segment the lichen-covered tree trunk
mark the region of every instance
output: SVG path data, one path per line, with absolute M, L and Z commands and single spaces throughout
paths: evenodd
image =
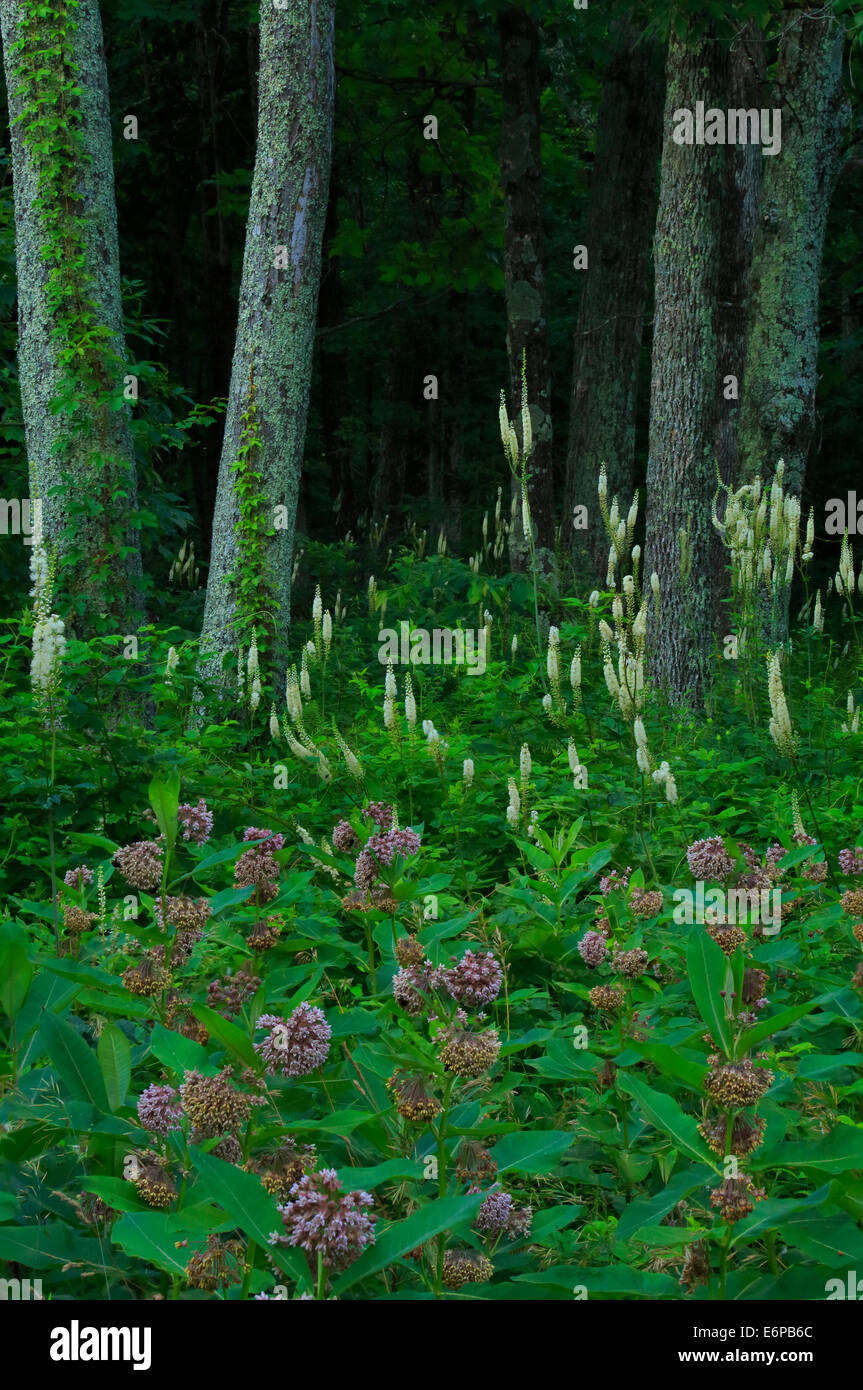
M 58 603 L 70 629 L 83 637 L 97 631 L 133 635 L 141 620 L 141 558 L 133 517 L 137 507 L 135 458 L 128 408 L 123 402 L 125 358 L 110 115 L 102 29 L 97 0 L 56 0 L 47 8 L 26 0 L 0 0 L 0 21 L 10 121 L 16 236 L 19 378 L 32 498 L 41 500 L 43 536 L 58 558 Z M 51 404 L 63 400 L 63 409 L 54 412 Z
M 538 566 L 550 572 L 553 562 L 554 531 L 550 355 L 545 310 L 542 216 L 542 181 L 540 139 L 539 37 L 538 23 L 527 11 L 509 7 L 499 13 L 503 110 L 500 161 L 504 198 L 504 261 L 508 351 L 510 371 L 510 412 L 521 440 L 520 409 L 522 390 L 522 365 L 525 360 L 533 444 L 530 458 L 528 491 Z M 511 534 L 510 563 L 515 570 L 525 568 L 525 544 L 520 518 Z M 520 498 L 520 489 L 513 478 L 513 489 Z
M 662 126 L 663 79 L 661 49 L 651 41 L 637 42 L 637 31 L 625 20 L 617 25 L 614 49 L 604 78 L 597 119 L 597 139 L 592 171 L 590 205 L 585 243 L 588 253 L 588 268 L 582 271 L 582 293 L 575 333 L 563 525 L 565 539 L 577 556 L 586 553 L 605 577 L 608 547 L 597 502 L 599 466 L 605 462 L 610 496 L 619 495 L 624 508 L 633 488 L 637 387 L 645 308 L 650 286 L 650 247 L 655 225 Z M 572 527 L 575 506 L 587 507 L 588 530 Z
M 217 676 L 225 653 L 235 650 L 255 626 L 276 674 L 285 670 L 290 619 L 290 587 L 296 512 L 304 446 L 330 170 L 334 96 L 334 0 L 288 0 L 283 9 L 267 4 L 261 6 L 257 144 L 240 292 L 238 323 L 218 483 L 202 637 L 202 668 L 211 679 Z
M 818 318 L 819 281 L 825 229 L 848 112 L 842 88 L 843 29 L 822 8 L 790 15 L 780 43 L 776 73 L 775 103 L 782 111 L 782 152 L 765 160 L 752 267 L 739 447 L 742 478 L 770 475 L 781 457 L 785 462 L 785 487 L 792 492 L 801 491 L 814 430 L 819 331 Z
M 655 300 L 647 492 L 645 576 L 657 572 L 661 590 L 661 615 L 650 626 L 651 678 L 675 702 L 698 701 L 705 682 L 706 658 L 712 631 L 711 502 L 715 484 L 712 451 L 716 363 L 716 310 L 721 152 L 719 147 L 679 144 L 673 140 L 673 113 L 703 100 L 706 106 L 721 107 L 724 90 L 721 49 L 708 38 L 699 41 L 673 36 L 669 44 L 660 195 L 654 246 Z
M 719 476 L 724 484 L 732 486 L 737 472 L 738 428 L 744 369 L 747 308 L 752 257 L 764 157 L 757 142 L 724 146 L 723 157 L 717 320 L 717 368 L 715 402 L 714 451 Z M 747 24 L 733 44 L 728 59 L 728 109 L 759 110 L 766 103 L 762 100 L 766 78 L 763 37 L 754 22 Z M 730 587 L 727 571 L 727 553 L 718 531 L 712 537 L 713 567 L 718 583 L 715 591 L 716 619 L 721 619 Z

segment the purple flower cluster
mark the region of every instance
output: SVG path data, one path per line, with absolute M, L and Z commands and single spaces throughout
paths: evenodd
M 374 1244 L 374 1217 L 369 1215 L 366 1209 L 373 1206 L 373 1198 L 368 1192 L 361 1190 L 345 1193 L 334 1169 L 323 1169 L 318 1173 L 307 1175 L 292 1187 L 290 1200 L 277 1208 L 282 1217 L 285 1235 L 274 1233 L 270 1238 L 270 1243 L 303 1248 L 315 1265 L 319 1254 L 328 1269 L 338 1271 L 345 1269 L 369 1246 Z
M 340 852 L 349 853 L 356 849 L 359 843 L 357 835 L 350 822 L 342 818 L 333 829 L 331 838 L 334 848 Z
M 257 1025 L 270 1030 L 267 1037 L 253 1046 L 265 1062 L 267 1071 L 271 1074 L 278 1072 L 286 1076 L 297 1077 L 309 1074 L 325 1064 L 330 1050 L 331 1029 L 321 1009 L 302 1002 L 286 1019 L 274 1014 L 261 1015 Z
M 469 1007 L 477 1007 L 492 1002 L 499 994 L 503 979 L 502 968 L 491 951 L 483 955 L 475 955 L 471 950 L 467 950 L 462 960 L 446 971 L 446 989 L 455 1000 Z
M 355 881 L 359 889 L 368 889 L 378 880 L 381 867 L 389 867 L 397 856 L 408 857 L 417 853 L 421 844 L 420 835 L 407 826 L 404 830 L 391 828 L 384 832 L 376 832 L 369 839 L 357 858 L 355 868 Z
M 589 967 L 594 968 L 601 964 L 609 952 L 605 938 L 601 933 L 594 931 L 588 931 L 578 944 L 578 951 L 582 958 Z
M 66 886 L 76 889 L 80 889 L 84 886 L 89 886 L 93 881 L 93 873 L 86 865 L 82 865 L 77 868 L 67 871 L 64 877 L 64 882 Z
M 532 1221 L 532 1211 L 530 1207 L 514 1208 L 512 1195 L 500 1190 L 495 1190 L 487 1195 L 480 1207 L 476 1218 L 475 1225 L 477 1230 L 495 1237 L 505 1234 L 511 1238 L 529 1235 Z
M 262 844 L 256 845 L 253 852 L 258 853 L 267 853 L 272 854 L 281 850 L 284 845 L 284 835 L 280 833 L 273 833 L 268 829 L 250 827 L 245 830 L 243 838 L 244 842 L 267 837 Z
M 202 797 L 195 806 L 188 804 L 181 804 L 178 808 L 178 820 L 183 829 L 183 839 L 201 845 L 206 844 L 212 832 L 213 826 L 213 814 L 207 807 L 206 802 Z
M 394 812 L 392 805 L 382 802 L 371 802 L 362 812 L 364 818 L 372 820 L 381 831 L 387 831 L 393 826 Z
M 446 986 L 448 972 L 441 967 L 433 967 L 430 962 L 424 960 L 419 963 L 402 967 L 392 979 L 393 994 L 396 1001 L 405 1012 L 413 1016 L 420 1014 L 428 1004 L 428 997 L 436 990 Z
M 863 847 L 858 846 L 853 849 L 847 848 L 839 851 L 838 859 L 841 870 L 847 876 L 860 876 L 863 872 Z
M 151 1084 L 139 1097 L 137 1107 L 138 1117 L 142 1127 L 154 1133 L 165 1135 L 172 1131 L 180 1129 L 183 1116 L 183 1109 L 179 1094 L 174 1088 L 168 1085 Z
M 724 881 L 733 871 L 734 861 L 726 850 L 721 837 L 717 836 L 696 841 L 686 850 L 687 860 L 695 881 L 706 882 Z
M 613 891 L 625 889 L 628 887 L 630 877 L 632 870 L 630 866 L 629 866 L 621 873 L 616 870 L 612 870 L 610 874 L 600 879 L 600 890 L 604 896 Z

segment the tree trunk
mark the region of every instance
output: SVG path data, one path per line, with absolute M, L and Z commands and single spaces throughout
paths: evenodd
M 349 381 L 347 356 L 337 332 L 332 335 L 317 336 L 321 375 L 321 416 L 325 451 L 334 506 L 334 524 L 339 537 L 356 531 L 357 511 L 352 469 L 352 455 L 349 424 Z M 340 330 L 345 318 L 345 306 L 339 258 L 324 254 L 319 302 L 319 316 L 321 327 Z M 336 236 L 338 224 L 335 192 L 331 190 L 325 228 L 325 249 L 327 253 Z
M 625 510 L 633 490 L 637 390 L 645 308 L 650 288 L 650 247 L 655 225 L 662 126 L 663 77 L 660 47 L 650 41 L 636 43 L 637 33 L 627 20 L 619 24 L 600 99 L 587 231 L 588 268 L 582 272 L 582 294 L 575 334 L 563 525 L 564 540 L 579 554 L 586 543 L 590 560 L 605 578 L 608 546 L 597 502 L 597 487 L 600 465 L 605 462 L 610 496 L 618 495 Z M 588 530 L 572 527 L 575 506 L 587 507 Z
M 763 157 L 759 143 L 726 145 L 723 151 L 717 321 L 717 364 L 714 439 L 716 466 L 723 484 L 733 485 L 737 470 L 739 409 L 743 389 L 747 308 L 753 247 L 762 174 Z M 766 78 L 763 38 L 755 23 L 748 24 L 731 48 L 728 65 L 728 108 L 760 111 Z M 716 621 L 721 621 L 726 610 L 725 601 L 730 590 L 727 572 L 727 553 L 719 533 L 714 531 L 712 542 L 712 567 L 718 581 L 715 592 Z
M 712 623 L 714 577 L 711 566 L 711 501 L 715 489 L 712 453 L 716 359 L 716 304 L 721 168 L 721 147 L 679 144 L 673 139 L 674 113 L 703 99 L 706 108 L 721 107 L 724 91 L 722 51 L 709 37 L 700 43 L 672 37 L 669 47 L 660 197 L 654 246 L 655 302 L 647 491 L 645 577 L 656 571 L 661 585 L 661 618 L 651 624 L 651 678 L 675 703 L 699 700 L 705 682 Z
M 742 478 L 771 475 L 780 457 L 785 461 L 785 490 L 800 493 L 814 431 L 819 332 L 818 315 L 819 279 L 826 223 L 848 111 L 842 89 L 843 29 L 822 10 L 791 15 L 780 43 L 776 76 L 776 101 L 782 112 L 782 153 L 765 159 L 753 261 L 739 442 Z
M 288 0 L 283 10 L 267 5 L 261 8 L 257 145 L 240 293 L 238 324 L 219 476 L 202 636 L 202 666 L 211 679 L 218 676 L 223 656 L 247 640 L 253 626 L 271 653 L 277 677 L 287 663 L 292 558 L 311 375 L 330 167 L 334 96 L 334 0 Z
M 220 182 L 223 171 L 221 152 L 221 107 L 228 42 L 225 32 L 229 0 L 204 0 L 196 25 L 195 40 L 200 141 L 198 191 L 203 252 L 202 281 L 205 340 L 200 392 L 206 401 L 227 396 L 232 368 L 234 316 L 231 253 L 224 214 Z M 204 552 L 210 545 L 220 455 L 218 430 L 205 431 L 202 465 L 196 472 L 198 510 L 204 518 L 201 539 Z
M 500 164 L 504 198 L 504 260 L 508 350 L 510 373 L 510 412 L 521 440 L 520 407 L 524 356 L 534 447 L 529 460 L 529 497 L 538 563 L 547 572 L 553 566 L 554 534 L 550 355 L 544 301 L 539 65 L 539 32 L 537 22 L 528 12 L 511 7 L 499 13 L 503 113 Z M 525 568 L 525 546 L 520 521 L 512 530 L 510 561 L 514 569 Z M 513 478 L 513 486 L 520 497 L 520 490 Z
M 0 16 L 10 120 L 16 232 L 19 376 L 32 497 L 41 499 L 43 534 L 58 560 L 58 601 L 72 630 L 85 637 L 95 631 L 133 635 L 142 620 L 140 549 L 132 518 L 137 506 L 135 457 L 128 408 L 123 403 L 125 356 L 109 102 L 98 0 L 57 0 L 50 15 L 41 15 L 26 0 L 0 0 Z M 44 57 L 55 43 L 63 56 Z M 52 414 L 52 403 L 62 399 L 63 408 Z

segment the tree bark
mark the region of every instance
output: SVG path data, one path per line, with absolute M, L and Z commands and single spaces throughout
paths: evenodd
M 524 357 L 534 447 L 528 464 L 529 478 L 528 490 L 538 564 L 548 572 L 553 567 L 554 531 L 550 354 L 545 309 L 540 132 L 539 37 L 538 23 L 527 11 L 509 7 L 499 13 L 503 113 L 500 162 L 504 199 L 504 260 L 508 350 L 510 374 L 510 412 L 521 440 L 520 405 L 522 393 L 522 366 Z M 524 569 L 526 552 L 520 520 L 511 533 L 510 560 L 513 569 Z M 513 489 L 520 498 L 520 489 L 513 478 Z
M 320 405 L 324 444 L 335 511 L 333 520 L 339 536 L 356 531 L 357 510 L 352 468 L 352 450 L 348 429 L 349 401 L 349 381 L 347 356 L 336 332 L 331 339 L 318 338 L 321 378 Z M 339 258 L 328 254 L 338 230 L 336 193 L 331 189 L 325 227 L 325 251 L 319 299 L 319 319 L 322 327 L 338 328 L 345 319 L 345 305 Z
M 651 622 L 651 678 L 676 703 L 701 699 L 712 627 L 714 576 L 711 565 L 711 500 L 715 489 L 712 452 L 716 371 L 716 301 L 721 170 L 721 147 L 678 144 L 673 140 L 674 112 L 703 100 L 706 107 L 721 107 L 724 90 L 722 52 L 709 36 L 703 41 L 672 37 L 669 45 L 660 195 L 654 247 L 655 303 L 647 492 L 645 577 L 656 571 L 661 586 L 661 617 Z
M 16 233 L 19 377 L 32 498 L 41 499 L 43 534 L 58 560 L 58 598 L 69 628 L 83 637 L 97 631 L 134 634 L 142 619 L 140 548 L 133 518 L 137 505 L 135 456 L 128 407 L 113 408 L 122 399 L 126 359 L 122 309 L 110 115 L 102 29 L 97 0 L 79 0 L 76 6 L 57 4 L 56 34 L 51 31 L 52 17 L 33 16 L 33 6 L 21 0 L 0 0 L 0 17 L 10 121 Z M 56 116 L 60 100 L 66 105 L 63 129 L 52 136 L 38 121 Z M 71 197 L 58 182 L 64 158 L 76 170 Z M 53 42 L 61 43 L 62 57 L 44 55 Z M 52 403 L 63 397 L 65 406 L 52 414 Z
M 225 76 L 225 59 L 229 44 L 225 33 L 229 0 L 204 0 L 195 28 L 195 43 L 200 141 L 199 166 L 199 205 L 203 260 L 202 268 L 205 345 L 200 391 L 206 401 L 227 396 L 232 368 L 234 315 L 231 255 L 220 184 L 223 167 L 221 148 L 221 107 Z M 198 509 L 203 518 L 201 541 L 204 552 L 210 545 L 220 455 L 218 431 L 212 429 L 205 432 L 202 467 L 196 471 Z
M 624 511 L 633 492 L 637 392 L 645 308 L 650 288 L 650 246 L 655 226 L 662 129 L 663 75 L 660 49 L 653 41 L 636 42 L 637 32 L 627 20 L 619 24 L 600 99 L 587 231 L 588 269 L 584 271 L 581 301 L 575 334 L 563 522 L 565 540 L 577 554 L 586 546 L 590 560 L 605 578 L 608 546 L 596 498 L 600 465 L 605 462 L 610 496 L 619 495 Z M 577 505 L 587 506 L 588 530 L 573 529 L 573 511 Z
M 717 368 L 715 402 L 714 453 L 719 476 L 724 484 L 732 487 L 737 471 L 739 414 L 745 371 L 746 318 L 752 259 L 762 175 L 763 157 L 759 143 L 725 145 L 723 155 L 717 321 Z M 761 110 L 766 80 L 764 44 L 758 27 L 750 21 L 732 46 L 728 62 L 728 108 Z M 717 580 L 715 595 L 715 620 L 721 622 L 730 588 L 727 570 L 727 552 L 718 532 L 714 531 L 712 542 L 712 567 Z
M 202 668 L 211 678 L 218 677 L 224 654 L 234 650 L 252 625 L 272 648 L 273 670 L 278 677 L 286 667 L 290 612 L 290 586 L 296 515 L 312 367 L 323 238 L 329 184 L 334 100 L 334 0 L 289 0 L 282 10 L 268 5 L 261 8 L 257 145 L 240 292 L 239 315 L 218 484 L 202 637 Z M 244 426 L 253 388 L 257 419 L 258 457 L 256 466 L 263 474 L 259 500 L 267 534 L 255 540 L 252 554 L 241 521 L 236 464 L 248 439 Z M 260 604 L 255 612 L 238 603 L 238 572 L 260 574 Z
M 742 479 L 771 475 L 780 458 L 784 459 L 786 491 L 801 492 L 814 432 L 819 333 L 818 310 L 820 269 L 830 200 L 838 171 L 841 140 L 850 115 L 842 90 L 843 29 L 821 9 L 791 16 L 780 42 L 776 76 L 776 101 L 782 112 L 782 153 L 765 159 L 753 258 L 739 442 Z

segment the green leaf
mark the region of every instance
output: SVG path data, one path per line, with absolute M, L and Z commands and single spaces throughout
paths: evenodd
M 138 1195 L 135 1183 L 129 1180 L 113 1177 L 101 1177 L 87 1180 L 81 1183 L 81 1190 L 98 1195 L 115 1210 L 123 1212 L 132 1211 L 151 1211 Z
M 376 1229 L 376 1241 L 336 1282 L 333 1288 L 334 1296 L 339 1297 L 362 1278 L 372 1275 L 389 1266 L 407 1252 L 425 1243 L 442 1232 L 454 1232 L 460 1226 L 468 1223 L 476 1213 L 485 1194 L 479 1193 L 468 1196 L 447 1197 L 430 1202 L 406 1218 L 387 1227 L 381 1232 Z
M 0 1006 L 8 1018 L 14 1021 L 26 1000 L 33 974 L 33 968 L 28 958 L 28 937 L 22 926 L 7 920 L 0 927 Z
M 198 1004 L 192 1006 L 192 1012 L 206 1027 L 212 1038 L 218 1039 L 226 1048 L 247 1065 L 257 1069 L 259 1059 L 247 1035 L 236 1025 L 224 1018 L 206 1005 Z
M 193 1251 L 189 1248 L 177 1248 L 178 1234 L 176 1218 L 169 1213 L 157 1211 L 136 1212 L 125 1213 L 112 1227 L 111 1240 L 132 1257 L 140 1258 L 172 1274 L 185 1274 L 186 1267 Z
M 338 1170 L 338 1175 L 346 1190 L 361 1189 L 371 1191 L 382 1183 L 406 1180 L 415 1182 L 423 1179 L 424 1167 L 422 1159 L 400 1158 L 385 1161 L 372 1167 L 362 1168 L 345 1168 Z
M 491 1155 L 498 1166 L 499 1175 L 512 1170 L 529 1173 L 548 1173 L 563 1154 L 572 1147 L 574 1135 L 555 1130 L 534 1130 L 506 1135 L 492 1148 Z
M 842 1173 L 848 1170 L 863 1170 L 863 1127 L 839 1124 L 824 1138 L 782 1144 L 769 1152 L 756 1151 L 746 1163 L 755 1170 L 784 1167 L 794 1170 L 802 1168 L 819 1170 L 826 1173 Z
M 669 1182 L 651 1197 L 632 1202 L 621 1214 L 616 1232 L 619 1239 L 624 1240 L 636 1235 L 645 1224 L 657 1222 L 695 1188 L 706 1185 L 714 1180 L 713 1171 L 701 1164 L 689 1164 L 672 1175 Z
M 96 1238 L 81 1236 L 60 1220 L 48 1223 L 10 1226 L 0 1226 L 0 1260 L 17 1262 L 27 1269 L 51 1269 L 57 1274 L 70 1262 L 92 1269 L 102 1269 L 104 1242 Z
M 777 1227 L 779 1234 L 789 1245 L 794 1246 L 819 1263 L 831 1268 L 847 1270 L 849 1266 L 859 1269 L 863 1266 L 863 1236 L 853 1221 L 843 1215 L 820 1216 L 812 1217 L 808 1212 L 800 1212 L 788 1218 Z
M 178 770 L 173 769 L 168 772 L 157 774 L 152 780 L 148 789 L 149 800 L 161 832 L 164 837 L 169 853 L 173 848 L 177 834 L 177 820 L 180 785 L 180 775 Z
M 76 1099 L 89 1101 L 93 1106 L 106 1113 L 109 1109 L 107 1094 L 95 1051 L 89 1047 L 67 1021 L 47 1013 L 42 1020 L 39 1031 L 39 1039 L 53 1067 L 64 1084 L 70 1096 Z
M 682 1082 L 700 1095 L 703 1094 L 704 1080 L 709 1070 L 703 1065 L 687 1057 L 677 1048 L 664 1044 L 648 1044 L 635 1041 L 630 1044 L 639 1053 L 654 1064 L 663 1075 Z
M 246 901 L 255 891 L 253 887 L 233 888 L 235 887 L 226 888 L 215 894 L 208 899 L 211 915 L 215 917 L 226 907 L 233 906 Z
M 129 1043 L 124 1033 L 116 1025 L 108 1023 L 103 1026 L 97 1045 L 97 1054 L 111 1112 L 116 1111 L 124 1104 L 131 1079 L 131 1053 Z
M 726 1014 L 725 1000 L 721 996 L 721 991 L 726 990 L 726 981 L 729 973 L 727 960 L 721 949 L 704 930 L 698 930 L 691 937 L 686 957 L 687 970 L 696 1005 L 712 1036 L 727 1056 L 731 1056 L 732 1038 L 730 1024 Z
M 157 1022 L 153 1028 L 150 1039 L 150 1049 L 158 1060 L 182 1077 L 186 1071 L 197 1070 L 206 1075 L 214 1075 L 219 1070 L 210 1060 L 209 1055 L 201 1044 L 180 1034 L 167 1029 Z
M 738 1041 L 735 1056 L 741 1057 L 768 1037 L 788 1027 L 799 1018 L 812 1011 L 824 1001 L 820 997 L 788 1008 L 758 1024 L 744 1033 Z
M 258 1178 L 192 1145 L 190 1152 L 199 1179 L 195 1195 L 217 1204 L 236 1222 L 247 1236 L 255 1240 L 281 1268 L 290 1270 L 295 1264 L 291 1252 L 269 1244 L 269 1237 L 272 1232 L 282 1229 L 281 1219 L 276 1209 L 276 1199 L 267 1193 Z
M 630 1074 L 618 1074 L 617 1083 L 619 1088 L 634 1098 L 650 1122 L 669 1136 L 678 1150 L 718 1171 L 716 1164 L 700 1135 L 694 1117 L 685 1114 L 672 1097 L 649 1088 Z
M 512 1281 L 517 1283 L 554 1285 L 568 1290 L 571 1296 L 576 1289 L 586 1289 L 588 1302 L 599 1295 L 612 1295 L 618 1298 L 640 1298 L 657 1299 L 665 1297 L 680 1299 L 680 1285 L 668 1275 L 647 1272 L 619 1264 L 600 1268 L 571 1265 L 555 1266 L 547 1270 L 515 1275 Z

